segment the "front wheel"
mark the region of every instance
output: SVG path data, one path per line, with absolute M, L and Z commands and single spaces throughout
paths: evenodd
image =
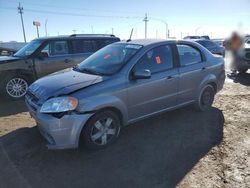
M 215 91 L 213 87 L 214 86 L 208 85 L 207 86 L 203 88 L 197 102 L 195 106 L 198 111 L 204 111 L 208 110 L 212 105 L 214 100 L 215 92 Z
M 90 149 L 101 149 L 112 143 L 118 138 L 120 131 L 121 123 L 119 118 L 115 112 L 111 111 L 103 111 L 96 114 L 88 121 L 83 130 L 82 133 L 81 139 L 83 139 L 85 145 Z
M 16 100 L 21 99 L 26 93 L 27 92 L 29 83 L 27 78 L 25 76 L 19 75 L 11 74 L 7 76 L 6 77 L 2 82 L 0 88 L 1 86 L 1 92 L 5 97 L 9 99 Z

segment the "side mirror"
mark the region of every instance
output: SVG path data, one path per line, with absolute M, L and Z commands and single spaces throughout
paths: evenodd
M 151 77 L 151 73 L 150 70 L 146 69 L 142 70 L 138 70 L 133 72 L 132 77 L 134 80 L 139 79 L 149 79 Z
M 48 53 L 46 52 L 40 52 L 38 56 L 39 59 L 43 59 L 48 57 Z

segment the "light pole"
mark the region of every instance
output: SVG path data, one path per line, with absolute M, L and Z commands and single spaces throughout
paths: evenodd
M 151 18 L 150 16 L 151 19 L 159 21 L 163 23 L 164 25 L 165 23 L 166 35 L 166 39 L 169 38 L 169 34 L 168 23 L 164 20 L 157 18 Z
M 147 12 L 145 15 L 145 18 L 143 20 L 145 23 L 145 39 L 147 39 L 147 22 L 149 21 L 147 16 Z
M 197 35 L 198 30 L 202 27 L 200 26 L 196 28 L 195 31 L 195 35 Z
M 39 31 L 38 27 L 40 26 L 40 22 L 38 21 L 33 21 L 33 25 L 36 26 L 37 34 L 38 39 L 39 37 Z

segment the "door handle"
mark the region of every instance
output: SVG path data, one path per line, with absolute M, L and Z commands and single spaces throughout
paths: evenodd
M 71 61 L 69 59 L 65 59 L 64 61 L 65 63 L 69 63 Z
M 206 70 L 206 67 L 202 67 L 201 71 L 202 70 Z

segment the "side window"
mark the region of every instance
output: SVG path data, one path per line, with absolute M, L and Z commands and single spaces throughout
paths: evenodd
M 191 46 L 183 44 L 178 44 L 177 47 L 179 55 L 180 64 L 183 66 L 189 65 L 197 63 L 202 62 L 202 59 L 201 54 L 199 50 Z
M 74 51 L 74 53 L 90 53 L 95 52 L 94 47 L 93 41 L 91 40 L 74 40 L 73 39 L 72 44 Z
M 48 56 L 61 55 L 68 54 L 69 52 L 68 48 L 68 44 L 67 41 L 52 41 L 44 47 L 41 51 L 48 54 Z
M 151 73 L 155 73 L 163 71 L 168 69 L 173 68 L 173 57 L 171 47 L 167 45 L 163 46 L 157 47 L 147 52 L 143 56 L 134 67 L 135 70 L 147 69 L 151 71 Z

